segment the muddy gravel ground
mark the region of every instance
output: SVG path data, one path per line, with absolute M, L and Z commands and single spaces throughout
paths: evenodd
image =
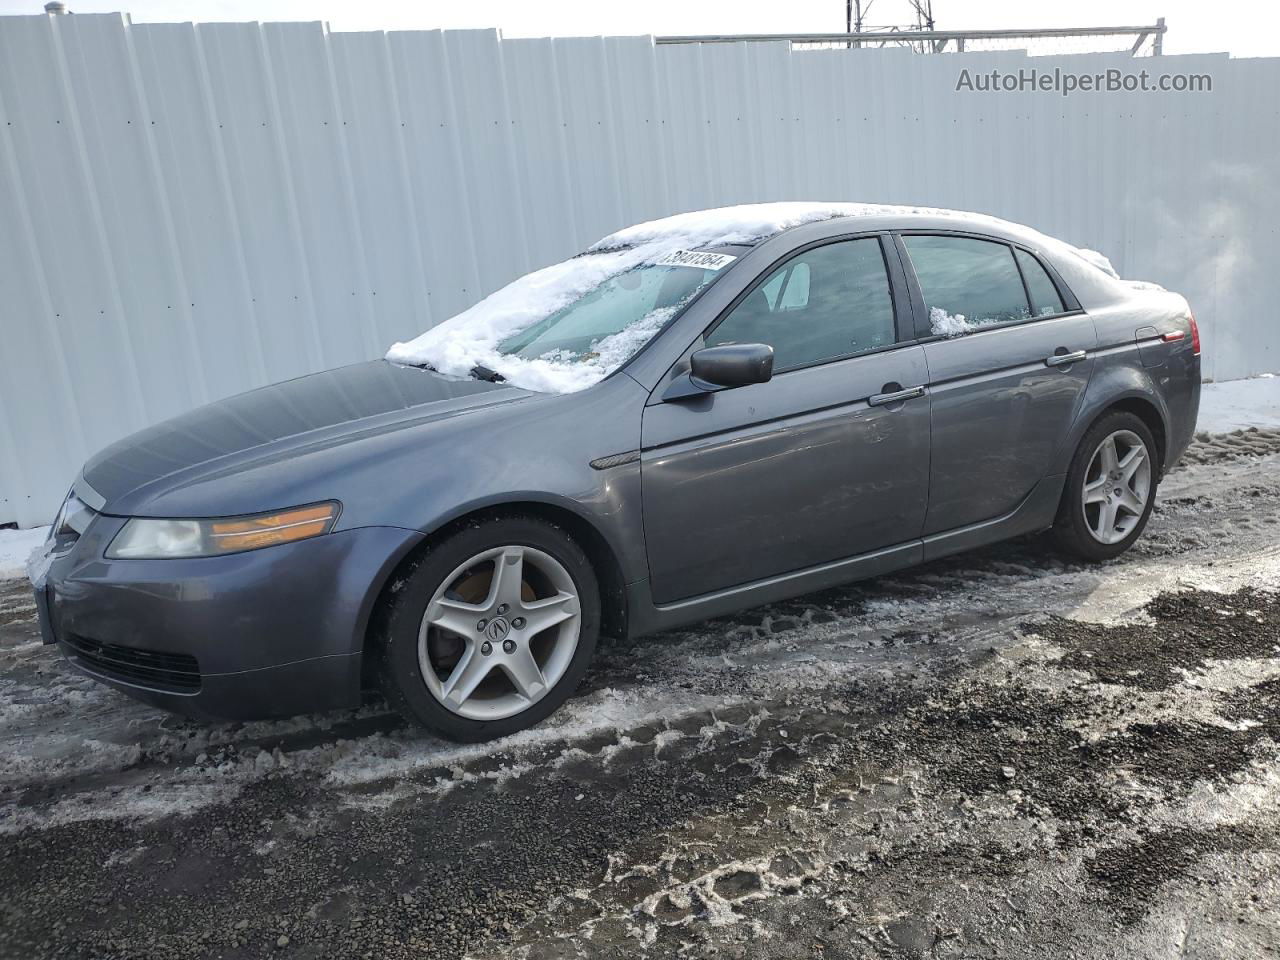
M 24 584 L 0 583 L 0 955 L 7 957 L 769 957 L 1262 957 L 1280 954 L 1280 596 L 1280 432 L 1202 438 L 1167 481 L 1147 535 L 1127 557 L 1101 567 L 1068 563 L 1036 538 L 603 651 L 581 694 L 542 727 L 494 744 L 458 748 L 411 730 L 379 708 L 264 724 L 208 726 L 169 717 L 75 675 L 41 644 Z

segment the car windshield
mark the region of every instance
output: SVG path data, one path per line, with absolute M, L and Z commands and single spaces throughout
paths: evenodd
M 498 344 L 498 353 L 528 360 L 543 359 L 561 363 L 580 363 L 604 359 L 613 368 L 627 359 L 664 326 L 677 311 L 717 276 L 717 271 L 692 266 L 647 264 L 639 266 L 604 281 L 578 299 Z

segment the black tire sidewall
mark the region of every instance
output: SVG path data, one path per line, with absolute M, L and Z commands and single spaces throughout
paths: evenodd
M 428 546 L 414 565 L 394 578 L 383 615 L 381 634 L 381 680 L 389 703 L 408 718 L 455 741 L 478 742 L 515 733 L 538 723 L 562 705 L 579 685 L 594 655 L 599 633 L 600 603 L 597 577 L 585 552 L 563 529 L 537 518 L 501 517 L 470 524 Z M 563 565 L 574 581 L 580 604 L 580 630 L 577 648 L 565 674 L 543 698 L 521 714 L 499 720 L 477 721 L 452 713 L 433 696 L 422 677 L 418 660 L 418 637 L 426 607 L 442 581 L 461 564 L 485 550 L 508 545 L 532 547 L 550 555 Z
M 1060 511 L 1055 527 L 1060 542 L 1072 552 L 1088 560 L 1099 561 L 1111 559 L 1125 552 L 1143 533 L 1154 507 L 1160 476 L 1157 447 L 1152 433 L 1140 417 L 1125 411 L 1117 411 L 1101 417 L 1086 433 L 1081 441 L 1067 474 Z M 1096 539 L 1089 528 L 1082 501 L 1083 484 L 1094 453 L 1106 437 L 1120 430 L 1128 430 L 1136 434 L 1144 443 L 1153 470 L 1151 487 L 1143 513 L 1133 530 L 1122 540 L 1114 544 L 1104 544 Z

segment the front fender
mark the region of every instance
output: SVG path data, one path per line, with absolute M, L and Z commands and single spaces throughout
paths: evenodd
M 640 513 L 640 462 L 623 459 L 600 470 L 592 462 L 639 449 L 640 410 L 647 395 L 631 378 L 620 376 L 597 385 L 585 394 L 546 397 L 524 405 L 524 409 L 495 409 L 423 432 L 415 443 L 389 437 L 384 448 L 367 455 L 344 474 L 343 522 L 390 524 L 431 534 L 478 510 L 533 503 L 573 517 L 594 532 L 609 548 L 627 581 L 648 576 Z

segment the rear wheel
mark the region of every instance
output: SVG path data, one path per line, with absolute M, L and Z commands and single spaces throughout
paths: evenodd
M 389 702 L 405 716 L 454 740 L 478 741 L 506 735 L 536 724 L 563 703 L 578 685 L 594 653 L 600 624 L 597 580 L 585 553 L 563 530 L 535 518 L 494 518 L 465 528 L 433 545 L 393 592 L 382 619 L 382 685 Z
M 1099 561 L 1115 557 L 1127 550 L 1142 533 L 1153 509 L 1158 481 L 1155 441 L 1145 423 L 1133 413 L 1119 411 L 1105 416 L 1086 433 L 1071 464 L 1054 529 L 1057 540 L 1068 551 L 1088 560 Z

